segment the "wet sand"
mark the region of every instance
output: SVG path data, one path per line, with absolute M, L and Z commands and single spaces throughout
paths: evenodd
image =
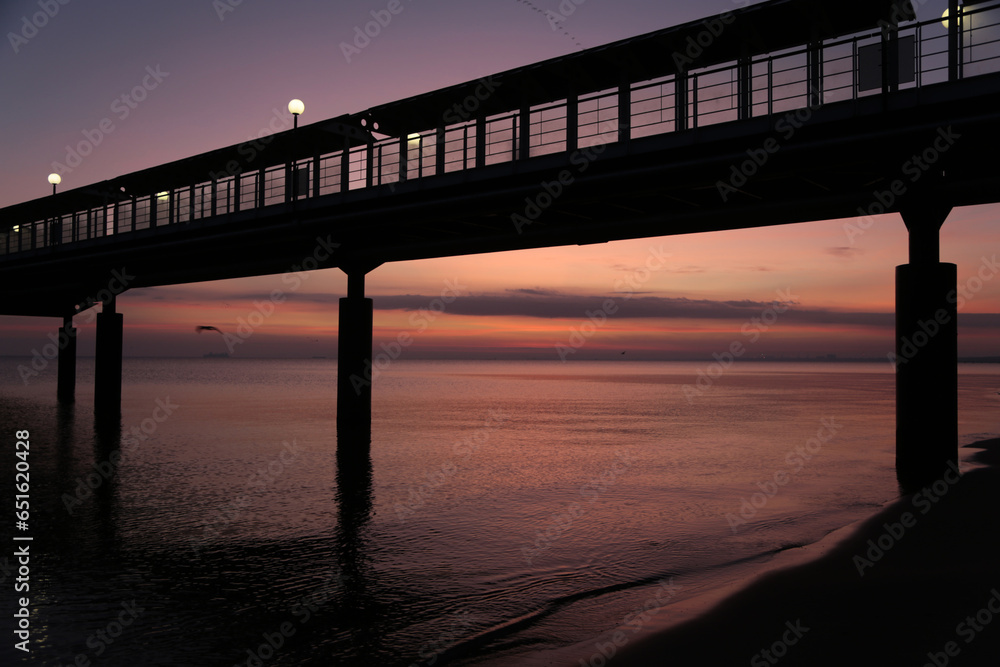
M 978 465 L 960 476 L 952 472 L 918 493 L 906 495 L 871 518 L 832 533 L 820 543 L 782 553 L 764 573 L 732 587 L 679 602 L 660 611 L 662 626 L 643 635 L 620 634 L 621 646 L 603 646 L 612 659 L 577 662 L 572 664 L 616 667 L 658 665 L 784 665 L 889 666 L 1000 665 L 1000 443 L 1000 439 L 971 444 L 962 450 L 963 470 Z

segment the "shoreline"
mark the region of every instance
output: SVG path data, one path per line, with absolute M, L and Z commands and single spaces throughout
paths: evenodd
M 739 579 L 659 608 L 640 631 L 626 627 L 605 637 L 604 654 L 594 653 L 594 642 L 583 643 L 552 655 L 554 664 L 576 667 L 643 667 L 647 665 L 935 665 L 996 665 L 1000 649 L 1000 438 L 962 446 L 973 451 L 963 457 L 961 478 L 952 473 L 920 492 L 899 497 L 874 514 L 831 531 L 817 542 L 784 550 Z
M 690 595 L 681 594 L 677 599 L 649 611 L 650 619 L 640 623 L 642 627 L 618 626 L 626 634 L 626 641 L 606 664 L 615 665 L 622 654 L 628 655 L 627 649 L 671 632 L 707 614 L 731 597 L 748 588 L 764 577 L 815 561 L 839 545 L 871 517 L 863 517 L 834 528 L 814 542 L 798 546 L 794 546 L 759 556 L 756 561 L 742 566 L 739 572 Z M 547 652 L 539 656 L 527 656 L 525 664 L 565 667 L 590 667 L 587 658 L 599 655 L 595 650 L 597 643 L 605 643 L 614 634 L 614 630 L 609 630 L 596 639 L 590 639 Z M 886 502 L 879 512 L 897 502 L 899 499 Z M 651 662 L 636 662 L 637 665 L 655 664 Z M 495 664 L 488 660 L 483 664 Z M 634 663 L 620 663 L 627 666 Z M 683 591 L 683 583 L 678 588 Z

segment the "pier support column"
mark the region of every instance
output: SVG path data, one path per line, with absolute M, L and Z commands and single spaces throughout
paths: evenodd
M 113 294 L 109 301 L 104 304 L 102 312 L 97 315 L 97 330 L 95 372 L 95 415 L 99 421 L 119 420 L 121 413 L 123 334 L 123 315 L 116 312 L 116 298 Z
M 338 436 L 341 442 L 370 443 L 371 415 L 373 323 L 373 300 L 365 297 L 365 274 L 376 267 L 375 266 L 341 266 L 348 277 L 347 297 L 339 300 L 337 419 Z
M 57 398 L 60 402 L 68 403 L 75 401 L 76 377 L 76 365 L 77 347 L 76 330 L 72 325 L 72 315 L 66 315 L 63 321 L 63 326 L 59 329 L 58 340 L 59 344 L 58 355 Z
M 952 207 L 931 205 L 902 210 L 902 216 L 909 232 L 909 263 L 896 267 L 896 462 L 897 478 L 904 491 L 914 491 L 940 478 L 951 465 L 958 465 L 957 425 L 957 265 L 939 262 L 939 232 Z

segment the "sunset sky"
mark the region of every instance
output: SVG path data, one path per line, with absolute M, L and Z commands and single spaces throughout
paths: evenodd
M 319 2 L 315 0 L 117 0 L 98 3 L 49 1 L 59 11 L 39 30 L 24 30 L 25 18 L 40 12 L 38 0 L 13 0 L 0 4 L 2 96 L 0 100 L 0 207 L 48 195 L 47 173 L 107 117 L 115 126 L 80 164 L 63 175 L 63 190 L 254 138 L 296 97 L 306 102 L 301 125 L 736 8 L 746 2 L 707 0 L 697 3 L 657 0 L 436 0 L 402 1 L 402 8 L 370 43 L 346 57 L 342 44 L 390 2 Z M 906 262 L 906 231 L 898 215 L 878 217 L 863 234 L 848 234 L 852 220 L 389 264 L 368 275 L 367 292 L 375 301 L 376 348 L 409 333 L 413 341 L 402 353 L 407 358 L 558 358 L 557 345 L 578 349 L 569 358 L 611 358 L 627 350 L 630 358 L 707 358 L 740 339 L 752 357 L 833 355 L 884 358 L 893 348 L 894 266 Z M 346 277 L 337 269 L 305 274 L 296 291 L 278 276 L 128 291 L 117 302 L 125 317 L 126 356 L 195 356 L 227 350 L 220 335 L 194 332 L 197 324 L 234 331 L 257 310 L 255 303 L 277 288 L 289 294 L 233 354 L 248 357 L 336 356 L 337 299 L 346 293 Z M 1000 246 L 999 206 L 956 209 L 942 232 L 942 260 L 959 264 L 959 285 L 971 288 L 960 312 L 960 355 L 1000 357 L 1000 278 L 990 261 Z M 42 347 L 58 322 L 36 318 L 0 317 L 0 354 L 27 355 Z M 792 294 L 792 306 L 756 338 L 743 328 L 780 295 Z M 142 83 L 152 69 L 162 77 L 132 109 L 120 97 Z M 92 355 L 95 325 L 87 315 L 77 317 L 81 355 Z M 572 336 L 610 298 L 617 314 L 580 335 Z M 948 1 L 928 0 L 918 9 L 921 20 L 941 15 Z M 443 313 L 429 312 L 443 292 L 449 298 Z M 555 23 L 544 12 L 559 12 L 560 3 L 568 15 Z

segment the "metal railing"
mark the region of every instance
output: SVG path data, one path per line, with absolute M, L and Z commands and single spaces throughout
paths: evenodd
M 1000 2 L 966 8 L 960 18 L 957 58 L 949 58 L 949 34 L 941 19 L 901 25 L 895 33 L 877 30 L 707 68 L 553 102 L 398 137 L 388 137 L 346 150 L 230 176 L 203 178 L 188 185 L 153 194 L 120 199 L 97 207 L 18 225 L 0 234 L 0 258 L 30 250 L 239 213 L 300 200 L 407 181 L 603 144 L 781 113 L 881 94 L 885 86 L 865 87 L 865 63 L 880 57 L 884 45 L 899 44 L 901 77 L 889 90 L 901 90 L 1000 72 Z

